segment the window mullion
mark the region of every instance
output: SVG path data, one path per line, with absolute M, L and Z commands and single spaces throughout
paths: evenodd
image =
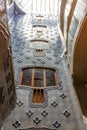
M 45 68 L 43 72 L 44 80 L 44 87 L 46 87 L 46 72 Z
M 19 84 L 22 84 L 23 72 L 22 70 L 20 77 Z
M 34 77 L 35 73 L 34 75 L 35 70 L 33 68 L 32 73 L 32 87 L 34 87 Z
M 58 78 L 56 74 L 56 72 L 54 72 L 54 74 L 56 86 L 58 86 Z

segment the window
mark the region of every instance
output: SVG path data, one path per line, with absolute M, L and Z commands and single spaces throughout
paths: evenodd
M 32 39 L 31 41 L 30 39 L 29 47 L 35 49 L 43 49 L 41 48 L 45 49 L 49 49 L 50 46 L 48 40 L 40 39 Z
M 35 103 L 44 103 L 45 99 L 44 98 L 44 89 L 33 89 L 33 95 L 32 102 Z
M 20 85 L 24 85 L 28 86 L 41 88 L 42 87 L 57 86 L 58 86 L 58 81 L 57 74 L 55 69 L 46 68 L 42 67 L 32 67 L 28 68 L 22 69 L 19 83 Z
M 36 49 L 35 52 L 35 56 L 44 56 L 44 54 L 42 49 Z

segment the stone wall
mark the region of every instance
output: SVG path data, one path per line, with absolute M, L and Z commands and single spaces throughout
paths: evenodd
M 6 1 L 5 0 L 3 1 L 1 0 L 0 3 L 0 111 L 1 117 L 4 117 L 8 111 L 9 109 L 13 108 L 14 104 L 15 92 L 14 74 L 13 68 L 12 57 L 11 49 L 10 44 L 11 46 L 10 41 L 10 36 L 9 32 L 8 25 L 6 10 L 6 3 L 5 3 Z M 2 5 L 2 9 L 1 7 Z

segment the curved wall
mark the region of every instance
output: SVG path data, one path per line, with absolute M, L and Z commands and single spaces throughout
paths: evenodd
M 80 30 L 76 39 L 73 53 L 73 73 L 75 77 L 75 80 L 76 78 L 77 82 L 82 83 L 86 83 L 87 81 L 87 13 L 82 23 Z

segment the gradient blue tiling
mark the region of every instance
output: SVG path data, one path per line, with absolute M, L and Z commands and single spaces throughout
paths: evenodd
M 18 14 L 10 24 L 10 28 L 12 45 L 13 57 L 15 73 L 16 87 L 18 88 L 16 89 L 17 95 L 17 100 L 23 101 L 23 105 L 21 106 L 16 105 L 13 111 L 7 116 L 3 122 L 4 130 L 16 130 L 12 124 L 14 122 L 17 120 L 20 121 L 21 125 L 19 128 L 28 128 L 32 126 L 37 127 L 41 127 L 43 126 L 51 128 L 54 128 L 53 123 L 56 120 L 60 122 L 62 126 L 58 128 L 61 130 L 86 130 L 82 117 L 81 113 L 75 94 L 72 84 L 72 82 L 70 74 L 67 65 L 66 60 L 62 57 L 63 49 L 61 40 L 58 31 L 57 25 L 57 21 L 58 21 L 56 17 L 52 18 L 46 17 L 46 20 L 43 20 L 42 23 L 40 21 L 40 24 L 48 25 L 47 31 L 44 32 L 42 38 L 49 40 L 50 48 L 51 49 L 44 50 L 45 54 L 44 57 L 38 57 L 38 58 L 34 56 L 34 50 L 30 48 L 29 47 L 29 41 L 35 38 L 39 38 L 36 32 L 33 32 L 34 29 L 32 29 L 32 24 L 38 24 L 38 23 L 35 16 L 31 16 L 33 17 L 27 15 L 23 16 L 18 16 Z M 30 107 L 29 102 L 30 89 L 29 87 L 21 86 L 18 84 L 20 76 L 20 71 L 22 67 L 26 67 L 27 66 L 37 66 L 52 67 L 57 69 L 58 77 L 58 82 L 62 81 L 62 86 L 64 87 L 60 90 L 57 88 L 52 88 L 54 87 L 47 88 L 48 90 L 48 106 L 44 108 L 34 108 Z M 69 111 L 71 115 L 68 119 L 62 114 L 65 110 Z M 38 125 L 38 126 L 33 121 L 36 117 L 40 117 L 41 121 Z M 33 110 L 33 114 L 31 117 L 27 117 L 26 112 L 30 111 L 28 110 Z M 48 111 L 48 115 L 45 117 L 42 116 L 41 113 L 44 110 Z M 55 107 L 54 107 L 50 104 L 54 101 L 55 101 L 59 104 Z M 63 93 L 68 96 L 64 99 L 63 99 L 59 96 Z M 73 96 L 74 93 L 74 98 Z

